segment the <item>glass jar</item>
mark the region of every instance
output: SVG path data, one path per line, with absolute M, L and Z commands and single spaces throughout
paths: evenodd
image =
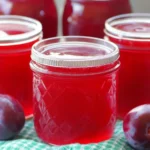
M 83 0 L 67 0 L 65 7 L 63 19 L 63 34 L 66 35 L 80 35 L 98 37 L 103 38 L 104 36 L 104 32 L 103 32 L 105 20 L 113 16 L 125 13 L 129 13 L 131 12 L 131 8 L 129 0 Z
M 42 24 L 43 28 L 44 38 L 53 37 L 57 35 L 57 13 L 54 1 L 52 0 L 0 0 L 0 15 L 18 15 L 30 17 L 39 20 Z
M 29 117 L 32 113 L 32 73 L 29 66 L 31 48 L 34 43 L 38 41 L 42 38 L 42 27 L 40 23 L 40 22 L 30 18 L 19 16 L 0 16 L 0 94 L 4 94 L 9 95 L 15 98 L 22 104 L 25 114 L 26 117 Z
M 121 65 L 119 73 L 119 85 L 118 90 L 119 88 L 118 110 L 118 114 L 120 118 L 124 117 L 126 113 L 135 107 L 143 104 L 150 103 L 150 15 L 148 14 L 138 14 L 134 13 L 132 14 L 128 14 L 117 16 L 111 18 L 106 21 L 105 32 L 106 36 L 105 38 L 117 44 L 120 49 L 121 57 L 120 56 Z
M 119 52 L 117 46 L 109 42 L 100 39 L 83 37 L 59 37 L 57 38 L 48 39 L 37 43 L 33 46 L 31 58 L 32 58 L 30 65 L 34 75 L 33 79 L 34 97 L 34 122 L 36 131 L 39 137 L 45 142 L 51 144 L 60 145 L 74 143 L 82 143 L 80 144 L 94 143 L 109 139 L 112 136 L 116 120 L 116 110 L 117 72 L 119 65 L 118 56 L 119 58 Z

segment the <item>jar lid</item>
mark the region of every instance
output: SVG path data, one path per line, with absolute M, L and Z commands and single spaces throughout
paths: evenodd
M 129 14 L 126 14 L 120 15 L 113 17 L 112 17 L 105 22 L 105 31 L 106 35 L 114 36 L 120 38 L 138 39 L 150 39 L 150 14 L 144 13 L 133 13 Z
M 22 44 L 23 43 L 27 42 L 27 40 L 32 40 L 40 36 L 41 36 L 42 32 L 42 26 L 40 22 L 34 19 L 26 17 L 14 15 L 1 15 L 0 18 L 0 46 L 12 45 L 18 43 Z
M 114 44 L 105 40 L 96 38 L 80 36 L 63 36 L 65 37 L 60 37 L 52 38 L 40 41 L 35 44 L 32 48 L 32 52 L 31 56 L 32 60 L 36 62 L 37 63 L 49 66 L 60 67 L 71 67 L 76 68 L 87 67 L 98 66 L 108 64 L 118 60 L 119 56 L 119 52 L 118 47 Z

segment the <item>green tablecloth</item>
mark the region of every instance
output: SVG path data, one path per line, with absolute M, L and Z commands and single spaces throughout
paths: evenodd
M 131 150 L 133 149 L 129 147 L 128 144 L 126 144 L 124 135 L 122 129 L 122 122 L 117 122 L 117 123 L 114 135 L 111 140 L 106 141 L 101 143 L 95 144 L 85 145 L 81 145 L 77 144 L 65 146 L 60 147 L 56 146 L 51 146 L 44 143 L 37 137 L 34 128 L 32 119 L 28 121 L 27 120 L 25 126 L 22 131 L 14 140 L 6 141 L 7 142 L 1 141 L 0 144 L 0 150 Z

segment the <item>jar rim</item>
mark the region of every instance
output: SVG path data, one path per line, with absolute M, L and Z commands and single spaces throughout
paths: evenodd
M 32 48 L 31 55 L 31 59 L 35 62 L 43 65 L 56 67 L 73 68 L 92 67 L 94 67 L 109 64 L 114 62 L 118 60 L 119 56 L 119 51 L 118 47 L 114 43 L 107 41 L 106 40 L 92 37 L 80 36 L 59 36 L 61 37 L 56 37 L 42 40 L 34 44 Z M 74 48 L 79 49 L 78 46 L 81 47 L 86 50 L 87 47 L 91 49 L 88 55 L 83 54 L 79 55 L 82 50 L 76 51 L 80 52 L 78 56 L 73 54 L 69 55 L 66 56 L 68 45 L 72 50 L 73 51 L 75 51 Z M 101 50 L 107 51 L 108 53 L 102 56 L 101 54 Z M 52 55 L 51 56 L 52 52 L 60 52 L 58 55 Z M 65 49 L 64 55 L 62 55 L 61 51 L 61 47 L 63 50 Z M 93 56 L 94 49 L 96 50 L 94 55 Z M 55 51 L 52 51 L 53 49 L 54 48 Z M 57 50 L 60 48 L 60 51 Z
M 0 38 L 0 46 L 7 46 L 11 45 L 22 44 L 30 41 L 34 39 L 39 38 L 39 35 L 41 38 L 42 30 L 42 26 L 40 22 L 38 20 L 23 16 L 15 15 L 1 15 L 0 18 L 0 25 L 4 25 L 8 24 L 9 25 L 7 26 L 12 25 L 16 26 L 14 25 L 22 26 L 20 25 L 24 26 L 23 25 L 28 28 L 32 28 L 32 30 L 31 31 L 19 34 L 15 34 L 7 36 L 1 37 Z
M 124 14 L 115 16 L 110 18 L 106 20 L 105 25 L 105 31 L 104 29 L 105 34 L 113 37 L 118 38 L 129 40 L 143 41 L 144 40 L 150 40 L 150 32 L 132 32 L 124 31 L 120 29 L 115 28 L 114 25 L 124 24 L 129 23 L 146 23 L 150 24 L 150 14 L 148 13 L 130 13 L 128 14 Z

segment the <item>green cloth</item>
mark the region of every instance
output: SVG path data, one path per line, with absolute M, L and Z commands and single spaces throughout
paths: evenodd
M 27 120 L 25 126 L 22 131 L 15 139 L 8 141 L 1 141 L 0 144 L 0 150 L 133 150 L 126 142 L 122 129 L 122 122 L 117 122 L 117 123 L 114 135 L 110 140 L 96 144 L 85 145 L 81 145 L 77 144 L 64 146 L 54 146 L 48 145 L 44 143 L 37 137 L 34 128 L 32 119 L 28 121 Z

